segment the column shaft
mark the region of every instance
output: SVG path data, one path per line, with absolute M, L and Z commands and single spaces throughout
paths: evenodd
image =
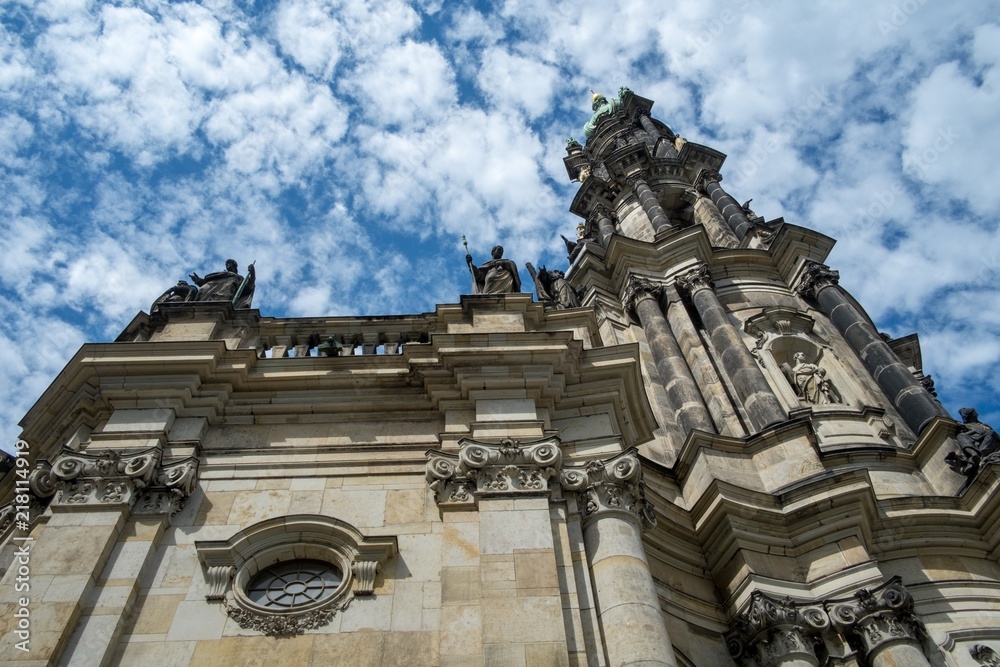
M 742 240 L 751 226 L 750 222 L 743 209 L 732 196 L 726 193 L 717 180 L 709 178 L 704 181 L 704 190 L 722 214 L 729 226 L 733 231 L 738 239 Z
M 727 248 L 734 248 L 739 246 L 739 240 L 710 198 L 699 195 L 693 206 L 695 220 L 705 228 L 713 246 Z
M 596 208 L 593 214 L 596 218 L 598 227 L 601 246 L 606 248 L 607 247 L 611 237 L 615 232 L 615 225 L 608 211 L 602 207 Z
M 816 299 L 822 311 L 827 315 L 861 360 L 866 368 L 909 426 L 918 434 L 933 418 L 949 416 L 938 402 L 934 400 L 931 396 L 855 307 L 839 285 L 830 284 L 817 290 Z
M 668 137 L 664 136 L 655 125 L 649 117 L 643 114 L 639 116 L 640 123 L 646 132 L 654 142 L 653 157 L 677 157 L 678 154 Z
M 710 416 L 703 402 L 701 394 L 688 366 L 684 359 L 679 346 L 654 296 L 647 294 L 636 299 L 635 309 L 644 331 L 671 408 L 674 413 L 675 419 L 685 436 L 695 429 L 714 433 L 714 427 Z
M 635 193 L 653 228 L 654 233 L 658 233 L 662 230 L 671 228 L 669 219 L 665 212 L 658 202 L 654 193 L 647 183 L 641 179 L 636 179 L 634 187 Z
M 593 520 L 584 530 L 584 538 L 594 589 L 600 624 L 610 665 L 664 665 L 673 667 L 677 664 L 662 616 L 657 593 L 646 560 L 639 529 L 634 522 L 619 514 L 609 513 Z
M 882 648 L 869 657 L 871 667 L 897 667 L 905 665 L 907 667 L 932 667 L 919 647 L 913 643 L 901 643 Z
M 692 300 L 721 359 L 722 364 L 747 412 L 754 427 L 759 431 L 769 425 L 786 420 L 787 416 L 749 351 L 730 322 L 724 308 L 710 287 L 703 287 L 692 290 Z

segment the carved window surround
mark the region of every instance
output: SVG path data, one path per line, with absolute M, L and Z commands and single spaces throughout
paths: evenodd
M 366 537 L 352 525 L 330 517 L 315 515 L 294 515 L 266 520 L 246 528 L 224 541 L 195 541 L 195 548 L 205 568 L 209 590 L 205 600 L 223 603 L 226 611 L 242 628 L 255 630 L 271 636 L 298 634 L 327 624 L 357 596 L 373 595 L 376 576 L 384 564 L 397 550 L 396 537 Z M 277 611 L 255 604 L 246 594 L 247 583 L 260 571 L 277 563 L 302 559 L 326 562 L 336 567 L 342 575 L 342 582 L 330 597 L 286 611 Z
M 547 495 L 550 490 L 550 479 L 557 475 L 563 463 L 559 440 L 555 438 L 524 442 L 507 438 L 495 444 L 464 438 L 459 441 L 459 454 L 429 449 L 425 476 L 439 506 L 443 508 L 470 509 L 475 507 L 478 498 L 484 496 L 516 496 Z

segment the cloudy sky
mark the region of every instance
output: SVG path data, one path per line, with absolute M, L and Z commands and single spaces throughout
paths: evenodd
M 576 220 L 566 211 L 575 190 L 563 169 L 564 143 L 589 117 L 589 87 L 612 94 L 623 84 L 655 102 L 654 113 L 679 134 L 727 153 L 725 187 L 741 201 L 753 197 L 756 212 L 816 229 L 839 240 L 830 263 L 880 326 L 894 336 L 920 332 L 925 363 L 949 412 L 970 404 L 1000 428 L 1000 17 L 998 1 L 909 0 L 818 2 L 743 0 L 552 2 L 521 0 L 483 2 L 320 0 L 168 2 L 4 1 L 0 14 L 0 211 L 5 246 L 0 255 L 0 446 L 11 449 L 18 421 L 83 342 L 113 340 L 131 318 L 180 277 L 222 269 L 226 257 L 257 265 L 256 307 L 269 316 L 418 313 L 457 299 L 469 287 L 460 238 L 465 233 L 478 261 L 499 241 L 518 263 L 565 265 L 561 233 L 572 237 Z

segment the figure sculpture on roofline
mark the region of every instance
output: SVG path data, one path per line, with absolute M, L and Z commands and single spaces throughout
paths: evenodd
M 478 266 L 474 262 L 466 244 L 466 261 L 473 278 L 473 294 L 486 294 L 519 293 L 521 289 L 521 283 L 516 264 L 511 260 L 503 258 L 504 247 L 500 245 L 494 246 L 491 251 L 492 259 Z M 463 235 L 463 244 L 465 240 Z
M 979 421 L 977 411 L 973 408 L 963 408 L 958 412 L 964 421 L 956 436 L 960 451 L 950 453 L 945 457 L 945 461 L 956 473 L 964 475 L 968 478 L 963 489 L 971 483 L 981 468 L 990 463 L 1000 462 L 1000 439 L 994 429 Z
M 169 288 L 154 301 L 150 309 L 151 313 L 158 311 L 160 305 L 170 303 L 210 302 L 229 301 L 235 308 L 250 309 L 255 288 L 255 273 L 254 262 L 249 265 L 246 278 L 239 274 L 237 263 L 232 259 L 227 259 L 225 271 L 210 273 L 203 278 L 196 273 L 188 275 L 195 284 L 193 285 L 182 279 L 176 285 Z
M 543 264 L 537 271 L 531 263 L 527 263 L 526 266 L 534 281 L 538 300 L 546 310 L 561 310 L 580 306 L 580 295 L 576 288 L 566 279 L 564 273 L 560 270 L 548 271 Z

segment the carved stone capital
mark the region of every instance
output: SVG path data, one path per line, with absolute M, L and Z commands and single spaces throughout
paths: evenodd
M 51 506 L 58 507 L 93 505 L 116 505 L 135 508 L 138 512 L 176 514 L 193 490 L 197 479 L 198 457 L 190 457 L 166 463 L 161 463 L 162 449 L 158 446 L 135 452 L 124 453 L 114 450 L 104 450 L 96 455 L 64 449 L 52 464 L 41 459 L 29 479 L 29 488 L 39 498 L 52 497 Z
M 576 492 L 580 510 L 586 522 L 609 513 L 629 514 L 644 528 L 651 528 L 656 525 L 655 508 L 645 497 L 641 465 L 634 447 L 607 460 L 593 460 L 579 466 L 565 467 L 560 476 L 560 482 L 564 490 Z
M 835 628 L 846 637 L 854 649 L 868 662 L 873 653 L 893 643 L 907 643 L 919 645 L 923 629 L 920 620 L 913 612 L 913 599 L 901 583 L 899 576 L 872 590 L 862 589 L 856 593 L 852 599 L 827 601 L 824 605 Z
M 549 490 L 549 479 L 557 475 L 562 465 L 562 455 L 557 438 L 547 439 L 525 443 L 507 438 L 496 444 L 465 439 L 459 442 L 460 450 L 457 455 L 437 450 L 427 451 L 426 480 L 435 493 L 436 502 L 442 506 L 474 506 L 476 497 L 493 495 L 510 496 L 547 494 Z
M 596 224 L 601 218 L 613 219 L 611 211 L 608 206 L 602 203 L 597 203 L 592 207 L 588 219 L 592 221 Z
M 626 283 L 622 296 L 622 303 L 625 311 L 634 313 L 635 307 L 638 301 L 645 298 L 651 298 L 659 301 L 663 294 L 663 286 L 648 279 L 634 275 L 630 275 Z
M 739 664 L 760 667 L 770 667 L 795 658 L 811 661 L 816 659 L 815 647 L 819 634 L 829 627 L 830 621 L 826 611 L 820 605 L 806 605 L 795 603 L 788 597 L 778 600 L 756 590 L 752 595 L 749 607 L 733 619 L 734 629 L 726 634 L 727 645 L 732 656 Z
M 795 290 L 797 294 L 805 298 L 815 298 L 820 289 L 832 285 L 837 285 L 839 282 L 839 272 L 832 270 L 827 266 L 813 261 L 807 261 L 806 266 L 798 285 Z
M 970 655 L 984 667 L 1000 667 L 1000 655 L 993 649 L 985 645 L 977 644 L 970 648 Z
M 626 176 L 626 182 L 630 188 L 634 190 L 641 184 L 646 186 L 649 176 L 649 172 L 642 170 Z
M 676 282 L 680 288 L 692 294 L 703 289 L 713 289 L 713 284 L 707 264 L 702 263 L 687 272 L 677 277 Z
M 706 169 L 701 171 L 694 184 L 695 189 L 700 193 L 707 195 L 705 191 L 706 185 L 710 182 L 720 183 L 722 179 L 722 175 L 715 171 Z

